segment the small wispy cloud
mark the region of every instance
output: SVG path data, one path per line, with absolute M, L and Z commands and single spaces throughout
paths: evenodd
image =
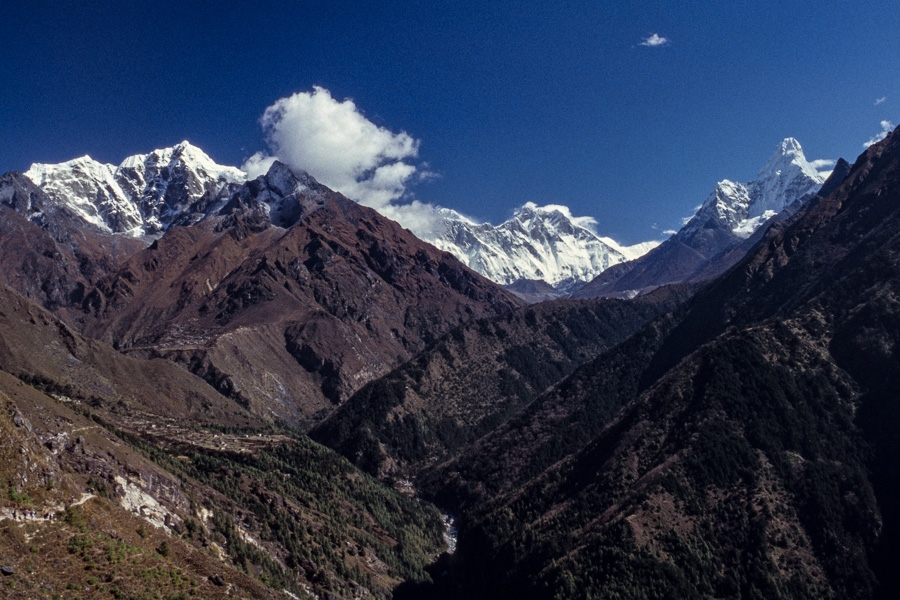
M 887 120 L 880 121 L 881 131 L 867 141 L 863 143 L 863 147 L 867 148 L 881 141 L 886 138 L 888 134 L 892 131 L 894 127 L 893 123 Z
M 882 97 L 875 100 L 874 105 L 875 106 L 877 106 L 883 103 L 887 100 L 886 96 L 884 97 Z
M 818 173 L 822 178 L 826 179 L 830 176 L 837 161 L 833 159 L 817 159 L 810 161 L 810 164 Z
M 661 232 L 661 234 L 668 237 L 677 233 L 677 231 L 673 229 L 667 229 L 663 230 L 656 222 L 651 225 L 651 229 L 658 232 Z
M 671 42 L 668 38 L 661 36 L 654 32 L 653 34 L 645 38 L 643 38 L 639 45 L 649 47 L 658 47 L 667 45 Z
M 693 213 L 687 216 L 680 218 L 680 223 L 682 227 L 688 224 L 704 206 L 700 204 L 693 207 Z
M 836 160 L 832 159 L 815 159 L 817 160 L 810 161 L 810 165 L 817 170 L 828 167 L 832 167 L 836 164 Z

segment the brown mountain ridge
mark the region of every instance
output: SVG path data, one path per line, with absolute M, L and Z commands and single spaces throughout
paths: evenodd
M 67 276 L 71 260 L 46 259 L 28 246 L 8 258 L 9 263 L 39 263 L 38 271 L 54 281 L 77 281 L 80 292 L 67 291 L 60 300 L 38 290 L 30 295 L 60 310 L 60 315 L 79 331 L 136 356 L 169 358 L 200 375 L 222 392 L 269 419 L 273 415 L 300 423 L 312 422 L 364 384 L 412 356 L 454 326 L 474 318 L 500 314 L 523 303 L 513 295 L 466 268 L 448 253 L 440 252 L 382 216 L 322 186 L 306 174 L 296 175 L 277 162 L 267 175 L 245 184 L 220 211 L 189 227 L 172 227 L 164 236 L 118 263 L 106 261 L 107 274 Z M 26 277 L 7 276 L 20 291 L 29 292 Z M 47 239 L 46 229 L 29 222 L 21 227 Z M 23 237 L 11 231 L 5 242 Z

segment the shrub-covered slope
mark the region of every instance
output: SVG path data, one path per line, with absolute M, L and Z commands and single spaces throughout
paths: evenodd
M 671 309 L 690 295 L 691 289 L 671 287 L 635 301 L 604 300 L 548 302 L 512 311 L 505 316 L 481 319 L 455 329 L 416 358 L 360 390 L 311 433 L 314 438 L 339 451 L 373 473 L 409 476 L 432 464 L 446 460 L 507 420 L 549 387 L 559 381 L 585 361 L 625 339 L 652 318 Z
M 81 597 L 153 597 L 157 593 L 221 597 L 230 592 L 240 597 L 281 597 L 284 588 L 299 596 L 388 597 L 399 582 L 428 580 L 424 568 L 444 547 L 439 513 L 428 504 L 400 494 L 359 471 L 346 460 L 294 430 L 266 425 L 192 374 L 166 361 L 129 358 L 99 342 L 83 339 L 44 310 L 6 288 L 0 313 L 0 364 L 20 377 L 0 371 L 0 518 L 3 561 L 15 571 L 0 583 L 23 598 L 53 597 L 55 593 L 90 587 Z M 68 514 L 66 506 L 80 502 L 77 524 L 55 520 L 13 521 L 13 511 L 34 510 L 41 516 Z M 52 558 L 53 571 L 38 567 L 38 556 L 45 553 Z
M 461 545 L 446 579 L 432 589 L 408 588 L 413 596 L 581 598 L 852 598 L 895 597 L 897 591 L 898 469 L 900 335 L 900 136 L 893 135 L 860 156 L 841 188 L 805 208 L 790 222 L 774 227 L 748 257 L 674 313 L 658 319 L 623 344 L 587 364 L 454 461 L 438 467 L 426 477 L 430 491 L 462 510 Z

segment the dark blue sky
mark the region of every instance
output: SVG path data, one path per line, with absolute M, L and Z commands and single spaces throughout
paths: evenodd
M 900 14 L 896 2 L 481 2 L 329 2 L 14 2 L 5 6 L 0 32 L 0 170 L 25 170 L 33 162 L 58 162 L 86 154 L 107 162 L 188 139 L 220 163 L 238 165 L 266 145 L 258 119 L 277 99 L 322 85 L 337 99 L 351 98 L 368 119 L 395 132 L 404 131 L 421 142 L 418 157 L 441 177 L 412 188 L 416 197 L 498 223 L 524 202 L 569 204 L 574 214 L 597 217 L 600 232 L 628 244 L 660 236 L 650 226 L 675 229 L 721 178 L 750 181 L 782 138 L 796 136 L 810 158 L 855 158 L 883 121 L 900 119 Z M 638 45 L 654 32 L 671 42 L 658 48 Z

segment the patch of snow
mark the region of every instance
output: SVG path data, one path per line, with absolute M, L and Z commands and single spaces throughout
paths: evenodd
M 777 214 L 776 210 L 767 210 L 760 215 L 744 220 L 731 231 L 739 237 L 745 239 L 750 237 L 759 226 Z
M 600 237 L 602 241 L 625 256 L 628 261 L 639 258 L 661 244 L 663 242 L 656 240 L 648 241 L 635 244 L 628 246 L 623 246 L 619 244 L 611 238 L 605 237 Z

